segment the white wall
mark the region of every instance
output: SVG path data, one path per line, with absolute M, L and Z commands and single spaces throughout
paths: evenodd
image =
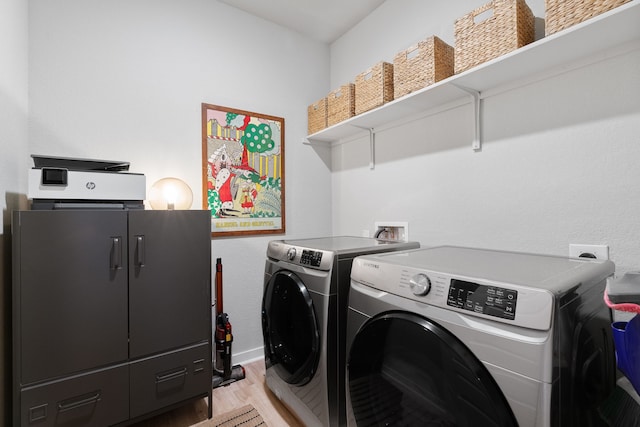
M 156 179 L 173 174 L 186 180 L 195 191 L 194 207 L 200 206 L 201 165 L 200 104 L 205 102 L 285 117 L 287 235 L 292 238 L 335 234 L 360 234 L 377 220 L 408 220 L 412 238 L 428 245 L 447 243 L 560 254 L 566 255 L 569 243 L 607 243 L 619 268 L 634 268 L 640 261 L 637 245 L 640 224 L 633 220 L 640 203 L 636 158 L 640 123 L 639 91 L 640 58 L 637 50 L 530 85 L 489 95 L 484 101 L 483 152 L 471 152 L 470 106 L 465 105 L 377 133 L 376 170 L 368 170 L 368 138 L 357 139 L 329 149 L 301 144 L 306 132 L 306 106 L 380 60 L 392 61 L 394 54 L 432 33 L 453 44 L 453 20 L 485 1 L 460 2 L 407 0 L 387 1 L 370 16 L 329 48 L 213 0 L 157 1 L 29 0 L 29 146 L 3 161 L 3 182 L 23 193 L 27 153 L 130 160 L 133 171 L 146 173 L 149 188 Z M 234 363 L 261 355 L 260 307 L 266 242 L 281 235 L 213 240 L 213 258 L 224 259 L 225 307 L 234 326 Z M 7 43 L 19 63 L 11 68 L 21 92 L 26 91 L 23 74 L 25 41 Z M 535 16 L 543 17 L 543 0 L 530 0 Z M 12 0 L 13 13 L 0 15 L 20 18 L 25 8 Z M 0 109 L 16 104 L 0 100 Z M 0 138 L 6 139 L 8 130 L 1 128 Z M 23 95 L 16 105 L 27 105 Z
M 29 20 L 30 152 L 53 155 L 110 159 L 131 161 L 131 171 L 145 173 L 148 187 L 160 178 L 173 175 L 183 179 L 194 189 L 194 208 L 201 207 L 201 103 L 211 103 L 285 118 L 286 229 L 288 237 L 305 237 L 330 234 L 330 150 L 318 151 L 301 143 L 307 132 L 306 107 L 327 92 L 329 77 L 329 47 L 213 0 L 115 0 L 106 2 L 95 0 L 31 0 Z M 220 256 L 224 267 L 224 304 L 234 328 L 234 363 L 262 355 L 262 336 L 260 318 L 264 265 L 267 242 L 283 235 L 221 239 L 212 240 L 213 263 Z
M 0 378 L 2 386 L 0 390 L 0 424 L 10 425 L 11 367 L 11 320 L 10 313 L 11 291 L 11 258 L 10 243 L 11 211 L 25 206 L 26 200 L 20 196 L 26 190 L 26 181 L 22 174 L 26 168 L 27 134 L 27 68 L 28 64 L 27 53 L 28 36 L 27 27 L 27 16 L 28 4 L 22 0 L 8 0 L 0 2 L 0 154 L 0 208 L 2 212 L 0 219 L 0 282 L 2 286 L 0 298 Z
M 336 234 L 361 233 L 363 229 L 372 229 L 375 220 L 408 221 L 411 239 L 426 245 L 452 244 L 567 255 L 569 243 L 609 244 L 611 257 L 620 272 L 640 267 L 640 184 L 640 101 L 640 43 L 594 57 L 594 64 L 564 70 L 553 77 L 515 88 L 498 88 L 486 94 L 483 103 L 483 146 L 481 152 L 472 152 L 471 105 L 463 105 L 399 126 L 384 129 L 376 134 L 376 168 L 369 171 L 368 136 L 336 145 L 332 149 L 332 180 L 333 229 Z M 373 14 L 332 46 L 332 87 L 381 59 L 392 61 L 394 53 L 407 47 L 423 36 L 438 34 L 444 22 L 451 31 L 455 19 L 484 1 L 464 2 L 394 0 L 386 3 Z M 536 16 L 542 16 L 537 2 L 529 1 Z M 408 30 L 423 22 L 428 31 Z M 431 22 L 431 10 L 437 11 L 438 22 Z M 384 20 L 392 26 L 381 26 Z

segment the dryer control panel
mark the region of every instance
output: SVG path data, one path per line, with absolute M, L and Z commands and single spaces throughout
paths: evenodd
M 408 299 L 416 303 L 415 308 L 430 306 L 497 322 L 539 330 L 549 330 L 558 298 L 568 297 L 575 298 L 575 289 L 583 283 L 602 281 L 614 274 L 615 266 L 611 261 L 576 259 L 555 256 L 448 246 L 441 246 L 410 251 L 375 255 L 360 256 L 354 259 L 351 275 L 352 286 L 363 285 L 378 291 L 371 294 L 384 298 L 388 295 Z
M 381 291 L 380 295 L 390 294 L 405 298 L 416 302 L 458 312 L 467 315 L 512 325 L 540 330 L 548 330 L 551 326 L 554 303 L 553 294 L 545 289 L 466 275 L 461 275 L 404 264 L 383 262 L 389 257 L 375 256 L 362 256 L 354 259 L 351 277 L 351 286 L 363 285 Z M 402 260 L 403 254 L 399 253 L 396 258 Z M 412 252 L 408 252 L 404 254 L 408 258 Z
M 447 305 L 483 314 L 511 320 L 515 319 L 518 291 L 495 286 L 489 286 L 467 281 L 456 279 L 451 279 L 447 301 Z

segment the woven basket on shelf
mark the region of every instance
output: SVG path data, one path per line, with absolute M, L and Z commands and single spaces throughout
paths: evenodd
M 330 92 L 327 97 L 327 126 L 331 126 L 354 116 L 355 112 L 355 84 L 349 83 Z
M 534 41 L 535 35 L 535 18 L 524 0 L 494 0 L 456 20 L 455 25 L 455 73 L 459 73 L 487 61 L 512 51 Z
M 327 98 L 325 97 L 315 103 L 308 106 L 308 134 L 310 135 L 326 128 L 327 126 Z
M 419 89 L 421 89 L 453 75 L 454 67 L 454 52 L 452 47 L 436 36 L 432 36 L 405 50 L 395 55 L 393 64 L 394 68 L 394 99 L 398 98 Z
M 381 62 L 356 76 L 355 81 L 355 115 L 359 114 L 382 105 L 394 99 L 393 80 L 393 65 L 386 62 Z
M 550 35 L 617 7 L 631 0 L 545 0 L 545 35 Z

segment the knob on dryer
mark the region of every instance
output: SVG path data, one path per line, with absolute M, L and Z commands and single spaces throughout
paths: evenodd
M 295 259 L 296 253 L 296 249 L 293 247 L 287 251 L 287 256 L 288 260 L 292 261 Z
M 417 296 L 423 296 L 427 295 L 430 291 L 431 286 L 431 282 L 427 275 L 419 273 L 415 275 L 410 279 L 410 287 L 413 294 Z

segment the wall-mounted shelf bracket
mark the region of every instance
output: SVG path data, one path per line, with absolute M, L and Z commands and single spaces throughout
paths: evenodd
M 481 151 L 481 102 L 480 91 L 459 85 L 455 84 L 451 84 L 461 90 L 467 93 L 472 97 L 474 105 L 474 138 L 472 142 L 472 149 L 475 151 Z
M 319 140 L 306 138 L 302 138 L 301 142 L 305 145 L 314 146 L 319 146 L 330 147 L 331 143 L 328 141 Z
M 370 170 L 376 169 L 375 168 L 375 132 L 373 128 L 364 127 L 353 125 L 355 127 L 369 131 L 370 141 L 370 162 L 369 166 Z

